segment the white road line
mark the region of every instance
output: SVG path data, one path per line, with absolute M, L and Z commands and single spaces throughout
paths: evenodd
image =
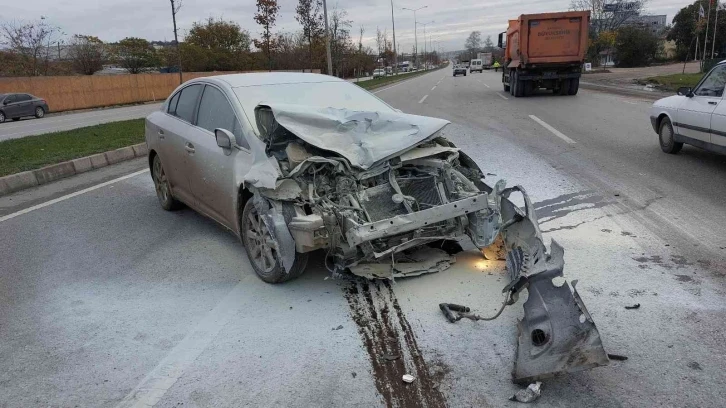
M 490 86 L 484 83 L 482 84 L 488 88 L 490 88 Z
M 437 86 L 436 84 L 434 87 L 432 87 L 431 91 L 435 90 Z
M 500 97 L 506 100 L 508 100 L 508 97 L 505 96 L 500 93 L 497 92 L 496 94 Z
M 0 222 L 6 221 L 27 213 L 46 207 L 89 192 L 115 183 L 124 180 L 140 175 L 149 171 L 148 169 L 145 169 L 96 185 L 46 202 L 39 204 L 5 216 L 0 217 Z
M 560 138 L 566 142 L 570 144 L 575 144 L 576 142 L 572 139 L 568 137 L 550 125 L 533 115 L 529 115 L 530 118 L 544 127 L 556 136 Z
M 421 98 L 421 99 L 418 103 L 420 104 L 424 102 L 427 99 L 428 95 L 425 95 L 425 96 Z
M 635 102 L 626 100 L 623 100 L 623 102 L 629 104 L 633 105 L 637 105 L 639 103 Z
M 116 408 L 146 408 L 153 407 L 166 393 L 184 373 L 186 369 L 190 366 L 218 335 L 221 330 L 229 321 L 231 317 L 240 312 L 243 306 L 245 282 L 240 282 L 224 297 L 222 301 L 204 316 L 198 325 L 186 335 L 152 371 L 118 404 Z

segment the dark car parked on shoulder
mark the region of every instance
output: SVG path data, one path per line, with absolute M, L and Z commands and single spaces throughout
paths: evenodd
M 5 122 L 8 118 L 16 121 L 23 117 L 34 116 L 37 118 L 42 118 L 48 112 L 49 108 L 46 101 L 30 94 L 22 93 L 9 93 L 5 94 L 0 94 L 0 123 Z

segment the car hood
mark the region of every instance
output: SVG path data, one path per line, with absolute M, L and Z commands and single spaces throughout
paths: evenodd
M 676 108 L 684 101 L 686 97 L 681 95 L 674 95 L 669 97 L 663 98 L 654 102 L 653 106 L 661 108 Z
M 256 116 L 261 114 L 260 108 L 270 108 L 277 123 L 302 140 L 321 149 L 336 153 L 349 161 L 352 166 L 365 170 L 379 162 L 399 155 L 426 140 L 450 123 L 443 119 L 414 115 L 393 111 L 361 111 L 279 103 L 261 103 L 256 109 Z M 269 137 L 265 129 L 261 128 L 259 133 L 265 138 Z

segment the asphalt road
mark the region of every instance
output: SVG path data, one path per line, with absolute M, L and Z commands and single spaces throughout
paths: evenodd
M 24 118 L 19 121 L 8 121 L 0 124 L 0 141 L 53 132 L 69 130 L 106 123 L 134 119 L 143 118 L 159 108 L 161 104 L 155 103 L 139 105 L 58 114 L 50 114 L 41 119 L 29 118 Z
M 507 399 L 519 388 L 510 382 L 516 339 L 516 319 L 522 317 L 521 300 L 492 322 L 446 322 L 437 307 L 440 302 L 464 303 L 482 314 L 490 314 L 500 305 L 504 274 L 502 263 L 485 261 L 473 250 L 460 254 L 454 267 L 444 272 L 352 289 L 349 282 L 329 278 L 318 255 L 303 278 L 281 285 L 266 285 L 255 277 L 238 241 L 221 227 L 189 210 L 171 213 L 160 210 L 143 159 L 0 200 L 0 372 L 0 407 L 57 406 L 121 407 L 136 406 L 396 406 L 506 407 L 519 405 Z M 546 240 L 555 239 L 565 247 L 565 276 L 575 280 L 609 352 L 629 356 L 627 361 L 545 381 L 539 407 L 696 407 L 725 405 L 724 288 L 726 234 L 725 189 L 726 159 L 687 146 L 677 157 L 661 153 L 647 119 L 648 101 L 582 90 L 576 97 L 537 96 L 517 100 L 502 92 L 498 74 L 490 72 L 453 78 L 447 68 L 376 91 L 378 96 L 405 112 L 449 118 L 446 136 L 468 152 L 493 181 L 502 178 L 525 187 L 536 203 Z M 412 386 L 403 386 L 397 376 L 405 371 L 418 377 Z M 391 363 L 381 358 L 383 351 L 402 356 Z M 638 303 L 637 311 L 623 308 Z

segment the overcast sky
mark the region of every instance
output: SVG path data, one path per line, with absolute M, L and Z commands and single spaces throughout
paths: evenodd
M 109 43 L 130 36 L 156 40 L 172 40 L 173 36 L 169 0 L 123 0 L 115 2 L 101 2 L 97 0 L 5 0 L 0 8 L 0 21 L 17 20 L 33 20 L 45 16 L 51 23 L 60 27 L 67 35 L 78 34 L 94 35 Z M 413 13 L 402 8 L 428 7 L 417 12 L 417 20 L 421 23 L 433 22 L 426 26 L 427 39 L 439 40 L 444 50 L 462 49 L 466 38 L 471 31 L 480 30 L 484 39 L 489 34 L 495 43 L 498 32 L 506 30 L 507 20 L 521 14 L 567 10 L 571 0 L 526 0 L 522 1 L 496 0 L 394 0 L 394 7 L 397 43 L 401 52 L 410 52 L 414 41 L 414 24 Z M 178 23 L 183 35 L 193 22 L 212 16 L 234 21 L 253 35 L 258 37 L 260 30 L 252 18 L 256 9 L 254 0 L 183 0 L 183 6 L 178 15 Z M 356 42 L 360 26 L 365 27 L 364 44 L 374 47 L 376 27 L 391 31 L 391 0 L 328 0 L 329 11 L 335 7 L 346 10 L 353 23 L 352 36 Z M 276 30 L 293 32 L 300 29 L 294 17 L 297 0 L 279 0 L 281 8 Z M 669 23 L 678 10 L 693 2 L 688 0 L 651 0 L 647 8 L 648 14 L 667 14 Z M 418 38 L 422 43 L 423 27 L 419 26 Z

